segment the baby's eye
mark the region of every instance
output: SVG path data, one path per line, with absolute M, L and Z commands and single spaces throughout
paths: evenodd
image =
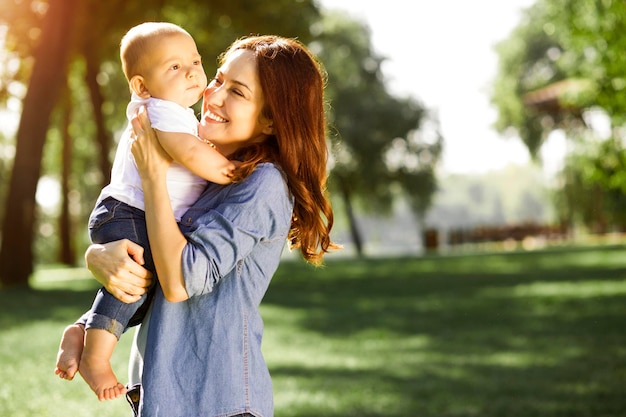
M 171 69 L 173 70 L 177 70 L 180 69 L 180 65 L 176 64 L 172 65 Z
M 193 61 L 193 65 L 201 65 L 201 61 L 199 60 L 195 60 L 197 61 Z

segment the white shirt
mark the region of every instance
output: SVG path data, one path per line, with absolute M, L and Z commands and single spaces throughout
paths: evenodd
M 134 116 L 140 106 L 145 105 L 153 128 L 167 132 L 182 132 L 197 136 L 198 121 L 191 108 L 185 108 L 173 102 L 153 98 L 143 99 L 133 94 L 126 112 L 129 123 L 119 141 L 111 173 L 111 183 L 103 188 L 96 204 L 109 196 L 139 209 L 145 210 L 143 194 L 140 177 L 133 157 L 130 151 L 131 133 L 130 119 Z M 197 176 L 180 164 L 173 162 L 167 173 L 167 185 L 171 203 L 177 222 L 191 204 L 195 202 L 207 184 L 206 180 Z

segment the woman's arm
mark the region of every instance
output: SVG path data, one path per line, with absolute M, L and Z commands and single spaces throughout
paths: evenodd
M 125 239 L 104 244 L 93 244 L 89 246 L 85 254 L 85 259 L 87 267 L 98 281 L 113 295 L 121 301 L 127 303 L 135 302 L 146 292 L 152 281 L 152 273 L 142 266 L 144 264 L 143 247 Z
M 166 173 L 171 162 L 171 158 L 159 142 L 147 116 L 145 109 L 142 107 L 137 116 L 132 119 L 132 126 L 136 139 L 130 147 L 138 168 L 143 187 L 146 222 L 151 249 L 159 281 L 165 297 L 170 302 L 184 301 L 188 298 L 181 266 L 183 249 L 188 242 L 179 229 L 174 216 L 170 201 L 166 183 Z
M 202 141 L 190 134 L 185 133 L 167 132 L 157 130 L 157 136 L 160 144 L 171 157 L 172 159 L 185 167 L 196 175 L 206 180 L 219 184 L 229 184 L 232 180 L 232 174 L 236 164 L 229 160 L 213 147 L 209 144 Z

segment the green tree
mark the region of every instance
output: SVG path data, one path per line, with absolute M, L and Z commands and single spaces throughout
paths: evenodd
M 555 195 L 555 203 L 557 211 L 561 218 L 572 224 L 583 224 L 595 233 L 605 233 L 615 229 L 622 231 L 626 230 L 626 214 L 623 209 L 626 202 L 626 149 L 621 141 L 611 138 L 597 143 L 593 142 L 579 148 L 568 156 L 561 176 L 563 185 L 562 189 Z
M 35 61 L 33 67 L 28 90 L 24 98 L 22 115 L 17 136 L 17 144 L 12 176 L 9 185 L 3 230 L 2 248 L 0 255 L 0 276 L 3 286 L 15 286 L 24 285 L 32 271 L 32 256 L 31 239 L 33 232 L 36 206 L 35 201 L 35 192 L 41 168 L 40 163 L 49 119 L 64 84 L 65 72 L 70 56 L 70 51 L 67 45 L 71 44 L 72 32 L 67 29 L 75 27 L 74 20 L 80 6 L 77 0 L 59 0 L 51 2 L 44 15 L 41 27 L 41 40 L 34 52 Z
M 193 34 L 204 57 L 214 57 L 236 38 L 251 33 L 278 33 L 310 40 L 309 23 L 317 17 L 317 9 L 312 1 L 278 0 L 270 5 L 249 0 L 184 2 L 180 0 L 155 0 L 143 2 L 83 0 L 33 0 L 29 1 L 7 0 L 0 5 L 0 28 L 7 29 L 5 43 L 7 54 L 19 64 L 15 69 L 0 73 L 0 101 L 13 96 L 10 86 L 15 82 L 28 87 L 22 102 L 22 112 L 15 144 L 16 148 L 11 178 L 6 196 L 0 253 L 0 283 L 4 286 L 26 286 L 34 264 L 32 244 L 37 217 L 35 193 L 42 170 L 43 151 L 45 142 L 53 149 L 54 143 L 47 143 L 47 137 L 57 137 L 59 152 L 64 152 L 62 143 L 82 151 L 82 146 L 93 150 L 89 154 L 98 159 L 98 164 L 88 163 L 74 152 L 73 170 L 60 172 L 63 159 L 50 162 L 48 174 L 58 178 L 64 186 L 71 183 L 70 176 L 81 182 L 100 177 L 99 186 L 108 181 L 113 133 L 122 127 L 124 106 L 128 98 L 128 89 L 119 68 L 118 47 L 121 36 L 132 25 L 148 20 L 166 20 L 181 24 Z M 212 60 L 207 58 L 209 75 L 216 69 L 210 67 Z M 85 198 L 87 208 L 93 204 L 93 198 Z M 65 230 L 60 234 L 67 239 L 72 235 Z M 61 227 L 68 228 L 71 222 L 63 221 Z M 52 118 L 56 108 L 63 114 Z M 72 192 L 66 187 L 64 198 Z M 75 165 L 86 169 L 82 171 L 75 170 Z M 61 206 L 69 211 L 69 203 Z M 87 107 L 92 113 L 85 117 Z
M 498 110 L 497 128 L 502 132 L 514 129 L 537 160 L 542 143 L 553 130 L 561 129 L 567 136 L 573 153 L 567 159 L 562 176 L 564 187 L 557 199 L 559 212 L 570 221 L 578 220 L 596 230 L 606 229 L 608 223 L 623 222 L 616 211 L 622 202 L 618 191 L 625 178 L 606 161 L 609 154 L 621 159 L 624 151 L 622 146 L 626 108 L 626 99 L 623 92 L 626 87 L 626 58 L 623 53 L 626 43 L 623 34 L 626 29 L 626 3 L 618 0 L 539 0 L 525 11 L 523 20 L 507 39 L 497 46 L 500 67 L 494 86 L 492 100 Z M 593 135 L 586 122 L 586 112 L 592 109 L 600 109 L 609 117 L 612 128 L 612 137 L 603 142 Z M 595 220 L 592 213 L 598 216 Z
M 420 125 L 429 118 L 426 109 L 413 98 L 399 98 L 391 95 L 386 86 L 381 70 L 383 59 L 373 51 L 368 27 L 360 21 L 352 19 L 340 12 L 328 12 L 314 29 L 316 36 L 315 47 L 328 72 L 328 96 L 332 107 L 330 111 L 335 159 L 329 186 L 338 192 L 343 200 L 355 249 L 360 257 L 363 253 L 363 241 L 355 216 L 355 205 L 366 211 L 384 213 L 390 209 L 396 187 L 406 191 L 416 212 L 423 213 L 429 205 L 436 186 L 434 169 L 441 152 L 441 139 L 438 128 L 433 129 L 426 135 L 420 135 Z

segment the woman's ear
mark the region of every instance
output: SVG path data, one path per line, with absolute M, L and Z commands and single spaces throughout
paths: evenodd
M 133 92 L 140 97 L 145 99 L 151 97 L 151 96 L 145 84 L 143 77 L 138 75 L 135 75 L 130 79 L 129 84 L 132 91 Z
M 264 118 L 262 124 L 263 122 L 263 128 L 262 132 L 267 135 L 273 135 L 274 133 L 273 124 L 273 120 L 271 119 Z

